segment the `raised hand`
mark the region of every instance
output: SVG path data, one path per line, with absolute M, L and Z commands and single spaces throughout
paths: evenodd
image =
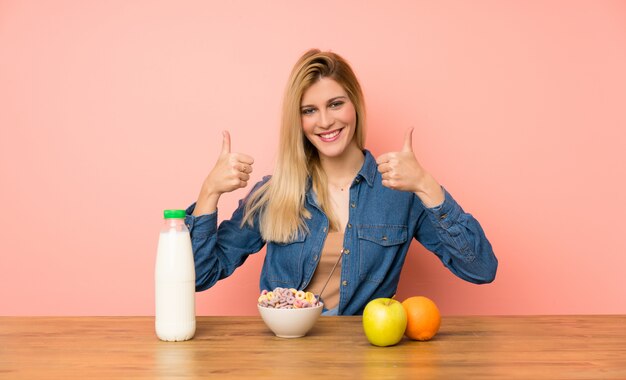
M 380 155 L 377 159 L 378 170 L 382 175 L 382 185 L 392 189 L 404 191 L 417 192 L 419 183 L 425 172 L 415 157 L 412 147 L 412 136 L 413 128 L 409 128 L 406 133 L 403 146 L 401 150 L 397 152 L 391 152 Z
M 378 170 L 382 176 L 382 185 L 391 189 L 416 193 L 429 208 L 442 202 L 444 197 L 443 192 L 440 186 L 435 180 L 419 163 L 413 151 L 412 144 L 412 138 L 413 128 L 411 127 L 406 131 L 403 145 L 401 151 L 386 153 L 381 155 L 377 158 Z
M 208 185 L 214 193 L 222 194 L 228 192 L 241 188 L 246 187 L 252 171 L 253 158 L 247 155 L 238 153 L 231 153 L 231 141 L 229 131 L 224 131 L 222 149 L 215 165 L 207 178 Z
M 204 182 L 194 211 L 194 215 L 198 215 L 215 211 L 219 197 L 224 193 L 230 192 L 247 186 L 254 161 L 253 158 L 245 154 L 231 152 L 231 141 L 229 131 L 224 131 L 222 147 L 221 151 L 216 163 Z

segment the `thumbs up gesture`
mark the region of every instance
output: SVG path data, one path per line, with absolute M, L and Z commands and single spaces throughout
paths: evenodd
M 246 187 L 252 171 L 253 158 L 244 154 L 231 152 L 231 141 L 229 131 L 223 131 L 223 138 L 222 149 L 214 167 L 207 178 L 205 182 L 212 191 L 212 192 L 220 195 L 240 188 Z
M 231 152 L 231 141 L 229 131 L 223 131 L 223 138 L 222 147 L 216 163 L 204 182 L 194 211 L 194 215 L 199 215 L 214 212 L 217 206 L 217 201 L 222 194 L 236 190 L 236 189 L 246 187 L 252 171 L 253 158 L 245 154 Z
M 382 154 L 377 158 L 378 170 L 382 175 L 382 185 L 391 189 L 416 193 L 422 200 L 427 207 L 432 207 L 443 202 L 444 195 L 441 187 L 429 173 L 425 171 L 418 161 L 413 151 L 412 144 L 412 138 L 413 128 L 409 128 L 406 132 L 402 149 L 398 152 L 393 152 Z

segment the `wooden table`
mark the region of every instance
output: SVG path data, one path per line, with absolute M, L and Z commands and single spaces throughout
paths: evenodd
M 499 379 L 626 379 L 626 316 L 448 317 L 444 317 L 439 334 L 430 342 L 418 342 L 405 339 L 396 346 L 383 348 L 371 346 L 362 333 L 361 317 L 321 317 L 312 331 L 305 338 L 287 339 L 275 338 L 259 317 L 199 317 L 196 335 L 192 341 L 173 343 L 160 342 L 154 335 L 154 317 L 0 317 L 0 379 L 97 379 L 239 378 L 243 379 L 272 378 L 284 380 L 314 378 L 323 380 L 340 378 L 369 379 L 401 378 L 406 379 L 459 379 L 476 378 Z

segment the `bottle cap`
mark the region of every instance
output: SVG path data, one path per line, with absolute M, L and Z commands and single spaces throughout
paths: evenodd
M 170 209 L 166 209 L 168 210 L 164 210 L 164 219 L 181 219 L 185 218 L 186 214 L 186 210 Z

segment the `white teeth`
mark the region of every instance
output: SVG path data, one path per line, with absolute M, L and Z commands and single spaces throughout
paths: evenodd
M 332 132 L 327 134 L 321 134 L 320 136 L 325 139 L 330 139 L 338 135 L 340 131 L 341 130 L 336 130 Z

